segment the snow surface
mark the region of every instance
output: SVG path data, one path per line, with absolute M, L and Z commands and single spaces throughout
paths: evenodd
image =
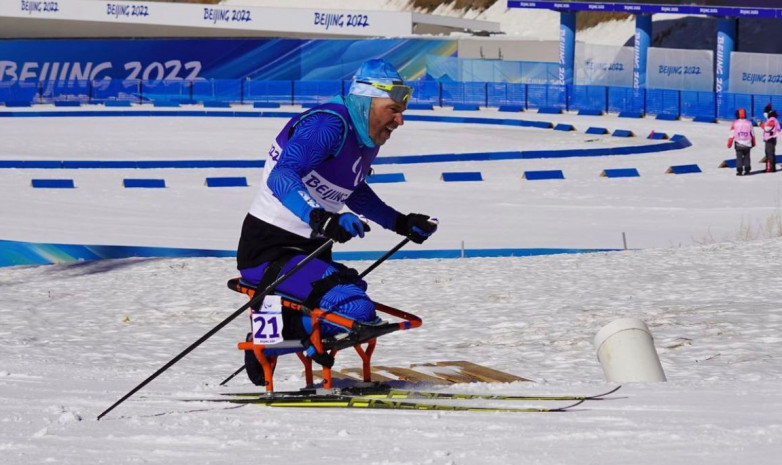
M 533 247 L 621 248 L 623 231 L 632 251 L 519 258 L 387 261 L 368 276 L 372 298 L 422 316 L 423 327 L 382 337 L 374 357 L 375 364 L 398 366 L 441 360 L 468 360 L 534 380 L 507 384 L 459 384 L 449 391 L 511 393 L 594 393 L 615 385 L 606 381 L 591 341 L 602 326 L 620 317 L 640 317 L 651 329 L 668 382 L 627 384 L 610 400 L 586 403 L 569 413 L 557 414 L 277 409 L 181 401 L 226 391 L 216 385 L 243 363 L 235 345 L 247 332 L 247 322 L 240 317 L 99 422 L 94 417 L 247 301 L 224 286 L 236 273 L 233 259 L 131 259 L 32 267 L 0 268 L 0 464 L 289 464 L 402 465 L 593 464 L 608 465 L 777 464 L 782 450 L 782 284 L 777 265 L 782 259 L 779 174 L 739 178 L 717 165 L 733 155 L 724 147 L 728 125 L 563 115 L 507 114 L 482 109 L 479 116 L 523 118 L 575 124 L 577 133 L 532 129 L 408 122 L 383 149 L 382 155 L 569 148 L 651 143 L 641 138 L 653 130 L 688 136 L 694 146 L 683 150 L 635 156 L 416 165 L 377 165 L 377 172 L 405 172 L 407 183 L 374 186 L 384 199 L 399 208 L 438 215 L 441 229 L 421 248 Z M 0 239 L 46 242 L 143 245 L 234 249 L 242 218 L 257 186 L 257 170 L 0 170 Z M 283 120 L 236 118 L 156 118 L 4 118 L 0 127 L 0 159 L 257 159 Z M 278 389 L 297 389 L 304 384 L 299 362 L 291 357 L 281 359 L 275 378 Z M 337 250 L 384 250 L 397 243 L 397 236 L 375 229 L 362 241 L 351 241 Z M 249 176 L 250 189 L 207 190 L 204 176 Z M 73 177 L 76 190 L 30 190 L 31 177 Z M 120 187 L 123 177 L 165 177 L 166 190 L 127 190 Z M 520 174 L 527 169 L 563 169 L 565 181 L 523 182 Z M 584 135 L 587 126 L 630 129 L 640 136 L 630 140 Z M 482 171 L 484 183 L 440 183 L 442 171 Z M 641 178 L 608 179 L 597 176 L 604 168 L 638 168 Z M 704 173 L 678 176 L 663 173 L 669 165 L 699 163 Z M 337 358 L 337 368 L 358 366 L 358 358 L 347 350 Z M 253 388 L 242 375 L 230 382 L 228 391 Z M 347 9 L 382 2 L 340 0 Z M 762 150 L 752 151 L 756 170 Z M 370 262 L 350 262 L 361 271 Z

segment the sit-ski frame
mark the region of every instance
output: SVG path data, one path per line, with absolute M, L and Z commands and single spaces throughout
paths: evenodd
M 396 322 L 384 322 L 377 324 L 362 323 L 337 313 L 325 311 L 321 309 L 310 309 L 298 302 L 283 297 L 280 304 L 284 307 L 310 316 L 312 325 L 310 342 L 318 353 L 328 352 L 332 358 L 341 350 L 352 346 L 362 360 L 363 378 L 365 382 L 371 382 L 371 358 L 375 348 L 377 337 L 396 331 L 420 327 L 423 321 L 416 315 L 375 302 L 375 310 L 403 320 Z M 257 344 L 252 341 L 243 341 L 238 344 L 238 349 L 243 351 L 252 350 L 264 372 L 267 393 L 273 391 L 273 375 L 279 356 L 295 352 L 304 366 L 307 387 L 314 387 L 312 359 L 304 354 L 306 347 L 299 341 L 290 340 L 271 345 Z M 323 320 L 347 329 L 347 333 L 323 340 L 321 336 L 320 324 Z M 239 277 L 228 281 L 227 285 L 232 290 L 245 294 L 252 299 L 256 292 L 256 288 L 244 282 Z M 328 389 L 332 387 L 331 367 L 323 366 L 322 375 L 324 383 L 323 387 Z

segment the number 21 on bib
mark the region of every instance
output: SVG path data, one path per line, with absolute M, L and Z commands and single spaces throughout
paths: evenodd
M 254 344 L 261 344 L 266 345 L 277 344 L 283 340 L 282 336 L 283 324 L 281 298 L 280 296 L 269 295 L 265 297 L 261 305 L 260 309 L 252 311 L 251 315 L 252 319 L 252 324 L 253 340 Z

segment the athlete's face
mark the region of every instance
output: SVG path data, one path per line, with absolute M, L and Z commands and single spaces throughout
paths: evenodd
M 369 116 L 369 135 L 372 141 L 378 146 L 383 145 L 390 137 L 392 132 L 398 127 L 404 124 L 402 113 L 406 110 L 406 104 L 397 102 L 389 98 L 384 98 L 374 97 L 371 102 Z

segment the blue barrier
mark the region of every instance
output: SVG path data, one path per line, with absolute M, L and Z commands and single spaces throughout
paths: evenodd
M 498 111 L 503 112 L 520 112 L 524 111 L 524 107 L 521 105 L 500 105 L 498 109 Z
M 176 108 L 180 107 L 180 103 L 176 101 L 166 100 L 156 100 L 152 103 L 154 107 L 167 108 Z
M 253 108 L 280 108 L 280 103 L 276 102 L 254 102 L 253 104 Z
M 677 114 L 661 113 L 656 115 L 655 119 L 659 120 L 670 121 L 674 121 L 679 120 L 679 115 Z
M 246 177 L 206 177 L 205 183 L 207 187 L 247 187 L 248 185 Z
M 366 182 L 370 184 L 379 183 L 387 183 L 404 182 L 406 181 L 405 177 L 403 173 L 388 173 L 378 174 L 376 173 L 371 175 L 366 178 Z
M 409 110 L 432 110 L 434 109 L 433 104 L 429 103 L 418 103 L 410 102 L 407 106 L 408 111 Z
M 562 170 L 543 170 L 541 171 L 525 171 L 523 175 L 523 179 L 531 180 L 538 180 L 561 179 L 565 179 Z
M 203 107 L 206 108 L 231 108 L 230 102 L 224 101 L 204 101 L 203 103 Z
M 32 179 L 31 184 L 32 188 L 75 188 L 74 181 L 71 179 Z
M 689 164 L 687 165 L 682 165 L 672 166 L 667 169 L 665 173 L 674 174 L 702 173 L 701 170 L 697 164 Z
M 656 140 L 666 140 L 669 138 L 668 137 L 667 133 L 658 132 L 652 131 L 647 138 L 647 139 Z
M 644 116 L 642 112 L 634 111 L 635 110 L 631 110 L 627 111 L 623 111 L 618 114 L 618 117 L 623 118 L 641 118 Z
M 447 182 L 479 181 L 483 180 L 482 176 L 480 172 L 443 172 L 441 176 L 442 181 Z
M 709 123 L 716 123 L 717 121 L 715 117 L 713 116 L 695 116 L 693 119 L 694 122 Z
M 614 137 L 634 137 L 634 133 L 631 130 L 617 129 L 611 134 L 613 138 Z
M 77 100 L 64 100 L 60 101 L 55 101 L 54 104 L 55 107 L 79 107 L 81 106 L 81 102 Z
M 5 106 L 10 108 L 15 107 L 31 107 L 33 103 L 32 101 L 5 101 Z
M 453 106 L 461 104 L 495 107 L 511 106 L 523 109 L 536 108 L 542 113 L 556 113 L 575 110 L 581 115 L 598 115 L 607 112 L 617 112 L 622 117 L 641 117 L 654 114 L 660 119 L 685 117 L 733 119 L 736 107 L 745 107 L 752 117 L 761 117 L 764 105 L 771 102 L 774 107 L 782 107 L 782 95 L 740 94 L 617 87 L 497 82 L 471 82 L 420 80 L 408 82 L 416 89 L 409 104 L 409 109 L 416 109 L 417 105 Z M 155 80 L 115 80 L 97 83 L 87 80 L 49 81 L 37 83 L 18 82 L 0 87 L 0 103 L 10 107 L 62 101 L 75 101 L 92 104 L 113 101 L 125 101 L 139 104 L 169 101 L 184 104 L 219 102 L 250 104 L 255 102 L 310 106 L 324 102 L 336 95 L 344 95 L 351 81 L 336 80 L 288 81 L 279 80 L 261 81 L 242 79 Z M 542 82 L 556 78 L 543 73 L 540 77 Z
M 164 188 L 166 187 L 164 179 L 143 179 L 127 178 L 123 180 L 123 186 L 126 188 Z
M 578 115 L 583 116 L 600 116 L 604 115 L 604 114 L 603 110 L 599 109 L 581 109 L 578 111 Z
M 584 132 L 587 134 L 592 134 L 601 135 L 608 134 L 609 132 L 607 128 L 599 127 L 590 127 Z
M 562 114 L 562 110 L 561 108 L 551 107 L 542 107 L 538 108 L 538 113 L 541 114 Z
M 455 111 L 476 111 L 480 110 L 479 105 L 475 104 L 463 103 L 456 103 L 453 107 L 454 112 Z
M 558 123 L 553 129 L 559 131 L 575 131 L 575 127 L 571 124 L 562 123 Z
M 718 168 L 736 168 L 736 166 L 737 162 L 735 158 L 731 159 L 727 159 L 721 162 Z
M 612 178 L 635 177 L 640 177 L 639 172 L 634 168 L 625 168 L 621 169 L 606 169 L 601 172 L 600 176 L 603 177 Z
M 131 107 L 132 105 L 130 101 L 126 100 L 107 100 L 102 103 L 106 107 Z

